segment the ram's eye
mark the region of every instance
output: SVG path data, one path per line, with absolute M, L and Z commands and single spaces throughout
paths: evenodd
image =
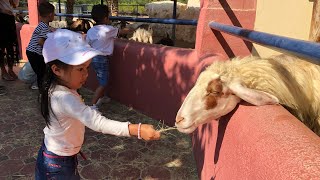
M 219 92 L 215 91 L 211 92 L 207 92 L 206 97 L 209 96 L 215 96 L 219 95 Z
M 215 91 L 209 93 L 213 95 L 217 95 L 221 92 Z
M 219 79 L 215 79 L 211 81 L 210 81 L 207 86 L 206 89 L 206 97 L 209 96 L 217 96 L 221 94 L 222 90 L 222 85 Z
M 207 92 L 206 97 L 203 99 L 205 99 L 206 109 L 208 110 L 214 108 L 217 104 L 217 98 L 220 98 L 217 96 L 217 92 Z

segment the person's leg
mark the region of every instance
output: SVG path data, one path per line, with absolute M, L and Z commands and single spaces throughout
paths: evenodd
M 13 70 L 13 68 L 15 60 L 16 60 L 18 64 L 18 60 L 19 61 L 16 56 L 14 51 L 15 45 L 17 42 L 16 28 L 15 21 L 15 17 L 13 16 L 8 16 L 9 26 L 8 26 L 10 34 L 8 34 L 8 43 L 6 48 L 7 52 L 7 57 L 8 73 L 10 76 L 16 79 L 17 79 L 17 76 Z
M 91 102 L 93 104 L 91 105 L 96 105 L 99 99 L 103 97 L 106 89 L 106 87 L 102 86 L 98 85 L 100 86 L 95 90 L 94 96 Z
M 43 149 L 44 151 L 43 146 L 41 146 L 38 152 L 38 153 L 35 169 L 35 180 L 39 180 L 46 179 L 45 171 L 44 166 Z
M 15 44 L 11 44 L 11 45 L 7 47 L 7 61 L 8 69 L 8 73 L 12 78 L 17 79 L 17 76 L 13 70 L 14 62 L 14 54 L 13 45 Z
M 46 66 L 44 62 L 44 57 L 38 54 L 27 50 L 26 53 L 29 61 L 32 68 L 36 74 L 37 75 L 37 79 L 38 87 L 41 88 L 42 82 L 43 77 L 45 72 Z
M 3 80 L 9 81 L 13 81 L 15 79 L 9 75 L 5 67 L 5 58 L 4 60 L 5 54 L 5 48 L 0 48 L 0 62 L 1 76 Z
M 11 81 L 14 80 L 8 73 L 5 67 L 6 63 L 5 60 L 6 52 L 5 54 L 6 48 L 7 48 L 10 41 L 11 28 L 10 27 L 10 16 L 6 14 L 0 13 L 0 21 L 2 25 L 0 29 L 0 63 L 1 75 L 2 79 Z
M 92 105 L 96 105 L 99 99 L 103 97 L 105 93 L 109 77 L 109 59 L 104 56 L 97 56 L 96 59 L 93 60 L 92 64 L 94 69 L 96 73 L 97 78 L 99 82 L 99 86 L 98 87 L 95 91 L 92 101 L 91 100 Z

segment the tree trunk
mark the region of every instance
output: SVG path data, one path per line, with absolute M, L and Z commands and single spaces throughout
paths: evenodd
M 66 5 L 66 13 L 69 14 L 73 14 L 73 7 L 75 3 L 75 0 L 67 0 Z M 73 17 L 66 17 L 67 25 L 69 26 L 73 21 Z
M 109 10 L 111 16 L 117 16 L 118 14 L 118 0 L 106 0 L 107 2 L 107 3 Z
M 312 18 L 310 31 L 309 38 L 310 41 L 320 42 L 320 4 L 319 0 L 314 0 L 313 9 L 313 13 Z

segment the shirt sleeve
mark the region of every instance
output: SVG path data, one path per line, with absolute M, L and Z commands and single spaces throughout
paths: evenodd
M 91 35 L 92 34 L 88 31 L 86 35 L 86 41 L 91 47 L 92 44 Z
M 103 116 L 98 112 L 94 110 L 93 110 L 82 102 L 79 97 L 76 96 L 71 93 L 65 93 L 58 98 L 58 102 L 61 107 L 62 104 L 63 108 L 60 107 L 59 110 L 64 112 L 60 112 L 73 119 L 76 119 L 80 121 L 86 126 L 91 129 L 95 131 L 104 133 L 105 134 L 109 134 L 117 136 L 125 136 L 130 137 L 128 125 L 131 123 L 127 122 L 121 122 L 109 119 Z
M 42 28 L 42 29 L 39 34 L 39 38 L 42 38 L 47 39 L 47 34 L 51 32 L 50 31 L 49 27 L 46 27 Z
M 113 38 L 117 37 L 118 33 L 118 28 L 112 27 L 114 26 L 109 26 L 109 29 L 106 33 L 106 38 Z

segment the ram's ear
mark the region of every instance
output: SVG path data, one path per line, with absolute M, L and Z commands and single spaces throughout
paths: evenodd
M 247 102 L 257 106 L 266 105 L 278 104 L 279 102 L 278 98 L 273 95 L 270 94 L 262 91 L 248 88 L 243 85 L 242 85 L 240 81 L 235 81 L 228 83 L 228 85 L 227 85 L 233 94 L 237 95 L 238 97 Z

